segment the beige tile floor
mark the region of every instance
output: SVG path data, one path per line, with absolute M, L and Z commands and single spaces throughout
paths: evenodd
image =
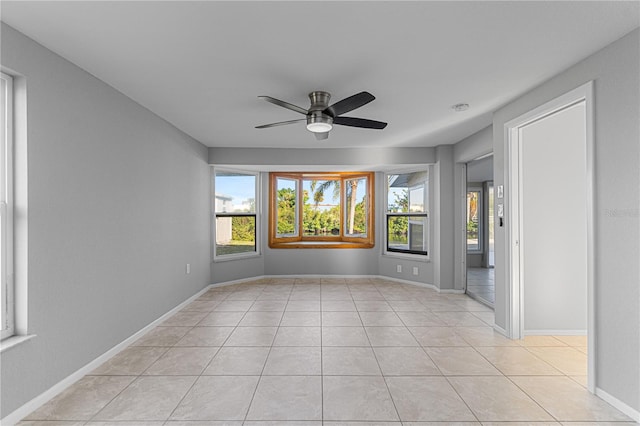
M 586 338 L 577 336 L 537 336 L 518 341 L 509 340 L 493 331 L 493 311 L 465 295 L 440 294 L 428 289 L 377 279 L 324 278 L 268 279 L 212 289 L 30 415 L 20 425 L 39 426 L 197 426 L 322 425 L 363 426 L 471 424 L 491 425 L 512 422 L 522 425 L 581 424 L 634 424 L 630 419 L 586 390 Z
M 493 307 L 495 302 L 495 268 L 467 268 L 467 293 L 473 298 L 481 301 L 491 307 Z

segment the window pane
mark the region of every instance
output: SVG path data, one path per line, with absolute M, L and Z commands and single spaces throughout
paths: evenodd
M 317 236 L 321 237 L 328 236 L 340 236 L 340 180 L 303 180 L 303 218 L 304 236 Z
M 1 280 L 0 301 L 0 338 L 3 339 L 14 335 L 14 309 L 13 300 L 14 288 L 10 280 L 13 245 L 12 200 L 12 155 L 11 146 L 13 139 L 11 124 L 12 120 L 13 100 L 12 78 L 1 72 L 0 77 L 1 86 L 0 91 L 0 210 L 0 276 Z
M 298 184 L 297 180 L 293 179 L 277 178 L 276 183 L 276 190 L 277 194 L 276 203 L 276 212 L 277 220 L 276 233 L 278 237 L 294 236 L 298 235 L 298 217 L 296 209 L 297 200 Z
M 216 255 L 220 256 L 224 255 L 251 252 L 256 252 L 256 236 L 255 231 L 256 219 L 255 215 L 244 215 L 240 216 L 216 216 Z
M 427 249 L 426 242 L 427 244 L 426 234 L 427 228 L 426 217 L 409 217 L 408 230 L 408 243 L 410 251 L 426 251 Z
M 387 211 L 392 213 L 405 212 L 419 213 L 426 212 L 428 208 L 426 204 L 427 196 L 428 171 L 419 171 L 415 172 L 402 174 L 393 174 L 387 175 L 388 180 Z
M 408 212 L 408 188 L 403 181 L 405 175 L 388 175 L 388 183 L 387 212 Z
M 220 171 L 216 171 L 215 182 L 215 210 L 217 213 L 224 212 L 245 212 L 256 213 L 256 205 L 255 201 L 256 195 L 256 176 L 254 175 Z
M 411 253 L 415 253 L 426 254 L 427 250 L 427 216 L 389 215 L 387 218 L 387 249 L 393 251 L 405 251 Z
M 349 179 L 345 180 L 345 197 L 346 203 L 345 210 L 346 228 L 345 235 L 353 237 L 365 237 L 367 234 L 367 219 L 368 215 L 367 194 L 367 178 L 357 178 L 355 179 Z
M 472 251 L 476 251 L 480 250 L 479 234 L 480 212 L 481 207 L 480 202 L 480 191 L 467 191 L 467 207 L 466 211 L 467 231 L 467 250 Z
M 425 212 L 424 197 L 424 185 L 419 185 L 421 186 L 411 187 L 409 194 L 409 212 Z
M 408 216 L 387 216 L 387 234 L 388 248 L 403 250 L 408 250 L 409 247 L 408 242 Z

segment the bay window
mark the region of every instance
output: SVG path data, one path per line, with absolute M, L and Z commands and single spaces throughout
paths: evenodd
M 276 172 L 270 174 L 269 246 L 273 248 L 369 248 L 374 246 L 373 211 L 373 197 L 374 173 L 370 172 L 351 173 L 339 172 L 314 172 L 294 173 Z

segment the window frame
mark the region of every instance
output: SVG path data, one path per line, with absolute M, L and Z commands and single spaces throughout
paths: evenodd
M 387 212 L 386 217 L 386 227 L 387 231 L 386 236 L 386 252 L 388 253 L 427 256 L 429 255 L 429 242 L 428 238 L 429 218 L 428 213 L 395 213 Z M 426 241 L 427 250 L 421 251 L 422 250 L 402 249 L 394 248 L 389 246 L 388 233 L 388 223 L 391 217 L 407 217 L 410 225 L 411 217 L 421 217 L 425 218 L 425 231 L 423 231 L 424 237 Z
M 375 172 L 269 172 L 269 181 L 268 243 L 270 248 L 372 248 L 375 244 Z M 340 181 L 340 233 L 336 236 L 305 236 L 303 222 L 304 202 L 303 204 L 304 188 L 303 182 L 314 179 L 321 180 L 329 180 L 334 179 Z M 366 178 L 366 202 L 367 210 L 366 217 L 367 231 L 364 237 L 347 235 L 345 227 L 346 189 L 345 181 L 352 180 L 359 178 Z M 277 235 L 277 183 L 278 178 L 297 180 L 296 209 L 296 214 L 298 234 L 293 236 L 281 237 Z
M 2 317 L 3 321 L 0 325 L 0 341 L 16 335 L 14 267 L 13 260 L 14 253 L 13 228 L 13 147 L 14 142 L 13 123 L 14 91 L 13 86 L 13 77 L 1 71 L 0 76 L 5 85 L 4 95 L 0 101 L 5 103 L 4 108 L 4 114 L 1 119 L 4 124 L 0 141 L 0 160 L 4 167 L 4 172 L 0 179 L 0 235 L 0 260 L 1 264 Z
M 385 188 L 384 195 L 384 246 L 383 255 L 406 258 L 424 261 L 430 261 L 431 228 L 430 205 L 430 190 L 432 171 L 431 167 L 428 165 L 423 168 L 417 169 L 398 170 L 388 171 L 384 173 L 384 182 L 388 184 L 390 175 L 399 175 L 426 172 L 426 179 L 411 186 L 407 186 L 408 205 L 406 209 L 410 210 L 411 203 L 410 196 L 412 190 L 416 188 L 422 187 L 422 193 L 424 208 L 424 212 L 389 212 L 389 187 Z M 406 217 L 409 219 L 412 217 L 425 217 L 425 244 L 426 250 L 422 251 L 418 250 L 405 249 L 401 249 L 389 247 L 389 219 L 392 217 Z
M 214 262 L 226 261 L 256 257 L 261 257 L 260 243 L 261 239 L 260 235 L 261 223 L 261 198 L 260 191 L 261 185 L 260 172 L 216 166 L 213 166 L 211 172 L 211 185 L 212 189 L 211 200 L 212 205 L 211 214 L 212 253 Z M 254 190 L 255 200 L 255 212 L 217 212 L 216 207 L 216 177 L 218 172 L 225 172 L 241 174 L 255 177 L 255 186 Z M 255 246 L 255 250 L 241 253 L 218 254 L 217 249 L 217 221 L 218 217 L 254 217 L 255 225 L 254 234 Z
M 295 181 L 295 206 L 296 204 L 294 215 L 294 232 L 278 236 L 277 231 L 277 225 L 274 224 L 274 234 L 281 242 L 297 241 L 300 234 L 304 232 L 300 226 L 301 221 L 302 221 L 300 213 L 297 206 L 300 205 L 302 197 L 301 198 L 302 188 L 296 176 L 289 176 L 286 174 L 282 174 L 281 177 L 285 180 Z M 273 205 L 273 217 L 271 210 L 271 196 L 278 191 L 277 186 L 273 186 L 273 191 L 270 186 L 270 192 L 269 229 L 271 234 L 271 227 L 272 225 L 271 220 L 272 216 L 277 222 L 277 206 L 274 198 Z M 277 185 L 277 177 L 274 181 L 270 179 L 270 185 Z

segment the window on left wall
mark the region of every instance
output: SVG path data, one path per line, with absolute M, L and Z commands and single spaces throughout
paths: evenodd
M 258 255 L 258 231 L 259 223 L 258 214 L 259 210 L 257 200 L 258 200 L 259 174 L 250 172 L 232 170 L 220 168 L 214 168 L 213 177 L 214 197 L 213 201 L 214 231 L 214 259 L 223 260 Z
M 0 223 L 0 271 L 2 286 L 0 296 L 1 307 L 0 316 L 1 329 L 0 338 L 3 339 L 14 336 L 15 330 L 13 267 L 13 155 L 12 151 L 13 141 L 13 78 L 5 73 L 0 73 L 1 92 L 0 99 Z

